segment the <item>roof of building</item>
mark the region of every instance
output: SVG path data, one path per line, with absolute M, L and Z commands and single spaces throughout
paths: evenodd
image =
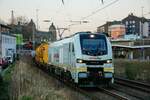
M 10 29 L 12 28 L 7 25 L 1 24 L 0 22 L 0 26 L 6 28 Z
M 36 31 L 36 34 L 50 34 L 52 32 L 42 31 L 38 31 L 40 30 Z
M 49 31 L 56 31 L 56 28 L 53 23 L 52 23 L 49 28 Z
M 13 37 L 17 37 L 13 34 L 3 32 L 0 34 L 9 36 Z
M 124 48 L 135 49 L 139 49 L 142 48 L 140 49 L 145 48 L 150 48 L 150 45 L 144 45 L 136 46 L 132 46 L 120 45 L 112 44 L 112 47 L 117 47 Z
M 115 20 L 113 21 L 108 21 L 104 24 L 98 27 L 98 28 L 102 27 L 106 25 L 116 25 L 121 24 L 121 21 L 117 21 Z
M 128 16 L 121 20 L 131 19 L 132 18 L 145 22 L 146 22 L 149 20 L 144 17 L 140 17 L 136 16 L 132 13 L 131 12 Z

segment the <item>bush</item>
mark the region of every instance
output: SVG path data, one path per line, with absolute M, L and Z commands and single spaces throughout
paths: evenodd
M 131 63 L 126 63 L 125 70 L 125 74 L 128 79 L 133 79 L 134 81 L 137 77 L 139 73 L 140 75 L 140 71 L 139 66 L 137 66 Z
M 150 68 L 150 61 L 143 61 L 133 60 L 135 61 L 131 60 L 133 61 L 122 59 L 117 59 L 116 61 L 116 58 L 114 63 L 115 65 L 115 76 L 124 77 L 129 78 L 127 79 L 140 80 L 147 82 L 150 82 L 150 72 L 149 74 Z
M 10 91 L 8 90 L 10 90 L 10 86 L 11 76 L 13 74 L 11 74 L 13 70 L 14 66 L 14 65 L 15 64 L 11 65 L 6 69 L 2 72 L 2 78 L 0 74 L 0 100 L 9 100 Z
M 0 83 L 0 100 L 9 100 L 8 86 L 8 83 L 3 81 L 1 82 Z
M 28 96 L 22 96 L 21 100 L 33 100 L 32 97 Z

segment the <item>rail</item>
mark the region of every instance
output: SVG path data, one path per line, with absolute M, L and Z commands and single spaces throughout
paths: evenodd
M 105 93 L 114 97 L 120 100 L 130 100 L 126 97 L 121 95 L 106 89 L 101 87 L 98 87 L 98 89 L 99 89 Z
M 150 84 L 148 84 L 144 83 L 131 80 L 117 77 L 115 77 L 115 83 L 118 84 L 123 85 L 137 89 L 142 91 L 150 93 Z

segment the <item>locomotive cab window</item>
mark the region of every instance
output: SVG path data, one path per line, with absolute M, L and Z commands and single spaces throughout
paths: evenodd
M 80 40 L 81 46 L 82 54 L 93 56 L 96 56 L 103 55 L 107 54 L 107 50 L 106 37 L 103 35 L 95 34 L 91 35 L 87 34 L 84 34 L 80 36 Z

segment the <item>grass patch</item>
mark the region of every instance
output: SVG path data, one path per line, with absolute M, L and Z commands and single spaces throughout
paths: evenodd
M 135 78 L 139 75 L 137 74 L 140 74 L 141 71 L 139 70 L 141 70 L 139 66 L 137 66 L 133 63 L 128 62 L 124 65 L 126 65 L 125 68 L 125 75 L 126 75 L 128 79 L 133 79 L 131 80 L 137 79 Z
M 12 72 L 14 68 L 15 64 L 10 65 L 7 69 L 6 68 L 2 74 L 4 81 L 9 82 L 11 81 Z
M 121 60 L 115 60 L 115 75 L 118 76 L 125 77 L 129 79 L 137 80 L 141 80 L 150 82 L 150 72 L 149 74 L 150 70 L 150 62 L 148 61 L 137 61 Z
M 14 69 L 14 65 L 16 64 L 13 64 L 11 65 L 6 69 L 2 72 L 2 77 L 3 79 L 0 83 L 0 100 L 9 100 L 9 95 L 10 95 L 9 91 L 10 87 L 10 83 L 11 79 L 12 71 Z
M 8 83 L 6 82 L 0 82 L 0 100 L 9 100 L 8 86 Z
M 21 100 L 32 100 L 34 99 L 30 96 L 23 96 L 22 95 Z

